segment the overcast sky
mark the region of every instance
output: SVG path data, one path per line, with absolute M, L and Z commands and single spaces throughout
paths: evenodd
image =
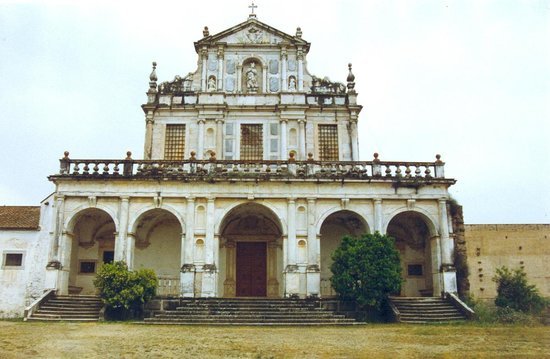
M 361 160 L 371 160 L 373 152 L 379 152 L 381 160 L 432 161 L 439 152 L 446 163 L 446 175 L 459 180 L 450 192 L 463 205 L 466 223 L 550 223 L 550 0 L 506 1 L 458 0 L 402 1 L 374 0 L 256 0 L 258 19 L 292 36 L 299 25 L 303 31 L 303 39 L 312 43 L 307 65 L 310 73 L 345 83 L 348 62 L 352 62 L 360 102 L 364 107 L 359 120 Z M 157 61 L 159 82 L 196 70 L 197 58 L 192 43 L 200 39 L 205 25 L 215 34 L 248 19 L 250 0 L 154 1 L 0 1 L 0 138 L 3 154 L 0 159 L 0 205 L 36 205 L 55 188 L 45 177 L 58 171 L 58 160 L 67 149 L 73 158 L 124 158 L 126 150 L 132 150 L 135 158 L 142 158 L 145 123 L 140 105 L 145 102 L 152 60 Z

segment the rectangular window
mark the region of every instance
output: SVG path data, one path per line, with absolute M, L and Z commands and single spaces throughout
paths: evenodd
M 107 264 L 108 263 L 112 263 L 114 260 L 114 251 L 105 251 L 104 250 L 102 260 L 103 258 L 103 263 Z
M 263 125 L 259 124 L 248 124 L 246 125 L 241 125 L 240 153 L 240 160 L 263 160 Z
M 184 159 L 185 143 L 185 124 L 166 124 L 165 142 L 164 159 L 167 160 L 181 161 Z
M 407 267 L 407 272 L 408 276 L 422 276 L 423 274 L 423 266 L 420 264 L 409 264 Z
M 318 125 L 319 147 L 319 159 L 322 161 L 337 161 L 339 157 L 338 136 L 337 125 Z
M 3 264 L 2 268 L 22 268 L 23 266 L 23 253 L 4 253 Z
M 95 273 L 96 266 L 96 262 L 94 261 L 80 261 L 79 272 L 79 273 L 84 274 L 91 274 Z

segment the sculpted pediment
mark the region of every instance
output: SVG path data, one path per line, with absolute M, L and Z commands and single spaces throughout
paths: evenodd
M 276 45 L 282 42 L 295 45 L 310 46 L 307 42 L 303 40 L 299 37 L 290 35 L 276 29 L 255 19 L 251 18 L 244 22 L 226 30 L 216 34 L 211 35 L 205 28 L 205 37 L 194 44 L 197 49 L 205 45 L 211 45 L 217 43 L 224 43 L 228 45 L 235 44 L 240 45 L 244 44 L 259 45 Z

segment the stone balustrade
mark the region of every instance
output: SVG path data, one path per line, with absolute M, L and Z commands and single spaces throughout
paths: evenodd
M 125 159 L 69 159 L 69 153 L 65 151 L 65 155 L 60 161 L 60 173 L 52 177 L 98 178 L 113 177 L 129 178 L 153 178 L 214 181 L 219 180 L 285 180 L 296 179 L 319 180 L 389 180 L 393 181 L 417 183 L 449 181 L 455 183 L 453 179 L 446 179 L 444 175 L 444 163 L 437 154 L 435 162 L 415 162 L 381 161 L 375 152 L 373 161 L 315 161 L 311 153 L 306 161 L 296 161 L 293 153 L 287 161 L 277 160 L 217 160 L 214 152 L 208 160 L 197 160 L 193 151 L 190 158 L 180 161 L 158 160 L 136 160 L 131 158 L 130 151 Z

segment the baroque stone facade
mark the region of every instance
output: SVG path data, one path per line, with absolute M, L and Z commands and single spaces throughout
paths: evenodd
M 43 203 L 45 212 L 42 241 L 49 247 L 44 253 L 45 270 L 38 271 L 43 288 L 55 288 L 61 293 L 95 294 L 92 281 L 98 266 L 112 260 L 125 260 L 131 268 L 152 268 L 159 274 L 159 295 L 193 297 L 329 297 L 334 295 L 330 285 L 331 255 L 344 235 L 378 231 L 394 236 L 402 258 L 404 282 L 401 296 L 438 296 L 445 292 L 457 292 L 453 258 L 453 239 L 448 188 L 456 182 L 444 176 L 444 165 L 439 156 L 432 162 L 382 161 L 376 153 L 371 161 L 359 161 L 357 123 L 362 107 L 358 103 L 351 63 L 345 68 L 346 82 L 339 83 L 311 75 L 306 66 L 310 43 L 304 40 L 300 28 L 291 36 L 259 21 L 253 13 L 247 21 L 214 35 L 205 27 L 202 38 L 194 43 L 199 68 L 185 76 L 176 76 L 173 81 L 158 82 L 155 62 L 150 78 L 147 100 L 142 106 L 145 116 L 144 160 L 133 159 L 131 152 L 123 159 L 72 159 L 67 151 L 60 161 L 60 172 L 49 177 L 56 186 L 54 195 Z

